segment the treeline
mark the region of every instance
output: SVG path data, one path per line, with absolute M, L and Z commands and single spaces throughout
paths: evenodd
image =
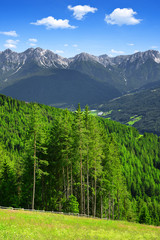
M 90 116 L 88 106 L 82 112 L 79 104 L 76 112 L 72 113 L 67 110 L 62 110 L 47 106 L 33 103 L 27 103 L 15 100 L 11 98 L 0 95 L 0 205 L 18 207 L 80 213 L 90 215 L 112 219 L 125 219 L 131 221 L 136 221 L 142 223 L 160 225 L 160 140 L 156 135 L 148 134 L 140 135 L 137 130 L 106 119 Z

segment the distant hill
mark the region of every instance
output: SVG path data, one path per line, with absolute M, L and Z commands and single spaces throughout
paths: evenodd
M 25 78 L 16 82 L 16 83 L 1 90 L 1 93 L 6 95 L 11 96 L 17 99 L 26 101 L 31 102 L 37 102 L 49 105 L 53 105 L 59 107 L 66 108 L 64 107 L 69 107 L 69 108 L 77 106 L 78 103 L 81 103 L 81 106 L 85 106 L 86 104 L 90 105 L 94 103 L 101 104 L 99 103 L 107 101 L 122 94 L 118 90 L 111 85 L 107 83 L 101 83 L 97 81 L 91 77 L 85 74 L 72 70 L 60 69 L 56 69 L 49 73 L 51 74 L 41 75 L 36 75 Z
M 148 132 L 156 133 L 156 134 L 160 135 L 160 88 L 154 88 L 135 93 L 131 93 L 110 101 L 104 104 L 102 104 L 98 106 L 94 106 L 95 109 L 96 107 L 99 111 L 103 111 L 103 117 L 112 119 L 121 123 L 131 125 L 137 128 L 141 133 Z

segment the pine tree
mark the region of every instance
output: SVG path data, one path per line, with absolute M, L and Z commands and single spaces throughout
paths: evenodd
M 80 212 L 82 215 L 84 207 L 84 203 L 83 184 L 83 166 L 84 160 L 86 153 L 86 143 L 85 132 L 86 132 L 84 120 L 84 116 L 81 110 L 80 104 L 79 104 L 75 115 L 74 132 L 75 150 L 76 155 L 78 162 L 79 160 L 80 168 Z
M 92 118 L 90 122 L 89 131 L 90 142 L 89 145 L 89 155 L 91 170 L 91 174 L 92 180 L 94 183 L 94 187 L 92 187 L 92 193 L 94 196 L 94 202 L 92 208 L 93 206 L 93 213 L 92 211 L 93 216 L 96 216 L 97 197 L 97 181 L 100 176 L 101 176 L 102 170 L 102 160 L 104 156 L 103 153 L 103 142 L 101 139 L 101 130 L 96 119 L 97 118 Z
M 33 184 L 32 203 L 32 209 L 36 208 L 35 207 L 35 200 L 36 180 L 36 174 L 39 179 L 44 174 L 48 174 L 44 171 L 43 170 L 43 166 L 47 166 L 48 164 L 47 160 L 40 158 L 45 155 L 46 149 L 45 144 L 46 136 L 45 125 L 43 121 L 42 120 L 42 113 L 39 108 L 37 104 L 33 104 L 32 112 L 32 116 L 30 125 L 29 134 L 29 140 L 27 143 L 28 154 L 30 155 L 33 160 Z
M 17 207 L 18 203 L 18 193 L 17 188 L 16 177 L 13 172 L 11 168 L 7 163 L 7 158 L 3 163 L 1 172 L 0 181 L 0 205 L 3 206 L 10 207 L 8 206 Z

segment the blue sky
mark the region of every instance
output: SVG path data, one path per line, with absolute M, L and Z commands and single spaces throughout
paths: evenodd
M 44 49 L 49 49 L 64 57 L 71 57 L 82 52 L 87 52 L 94 55 L 106 54 L 113 56 L 124 54 L 132 54 L 137 51 L 144 51 L 151 49 L 160 50 L 160 16 L 159 12 L 160 6 L 160 1 L 158 0 L 85 0 L 18 0 L 13 1 L 7 0 L 1 1 L 0 28 L 0 51 L 10 48 L 14 51 L 21 52 L 30 47 L 40 47 Z

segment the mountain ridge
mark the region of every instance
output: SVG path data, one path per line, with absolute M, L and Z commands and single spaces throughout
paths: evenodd
M 9 96 L 17 98 L 22 94 L 24 98 L 20 100 L 27 100 L 27 95 L 25 95 L 25 89 L 30 89 L 32 87 L 31 80 L 36 79 L 37 86 L 34 86 L 37 91 L 42 91 L 41 87 L 43 87 L 45 93 L 47 89 L 50 91 L 48 83 L 52 81 L 52 88 L 53 92 L 63 92 L 63 103 L 65 98 L 68 99 L 68 94 L 64 88 L 66 87 L 70 93 L 70 97 L 74 95 L 77 91 L 77 95 L 82 94 L 81 99 L 87 99 L 86 104 L 98 104 L 100 99 L 104 101 L 109 100 L 135 90 L 141 89 L 148 84 L 148 86 L 160 81 L 160 53 L 154 50 L 150 50 L 143 52 L 138 52 L 131 55 L 122 55 L 114 57 L 110 57 L 106 54 L 98 56 L 95 56 L 84 52 L 76 55 L 75 57 L 69 58 L 64 58 L 49 50 L 45 50 L 41 48 L 30 48 L 25 51 L 20 53 L 15 52 L 8 49 L 0 53 L 0 92 Z M 100 95 L 98 97 L 95 85 L 99 90 L 105 88 L 101 96 L 107 96 L 102 99 Z M 87 91 L 89 92 L 93 90 L 92 95 L 96 96 L 91 102 L 87 95 Z M 21 85 L 21 93 L 18 93 L 16 87 Z M 47 104 L 57 104 L 57 102 L 49 101 L 47 99 Z M 67 84 L 69 84 L 69 76 L 72 83 L 69 90 Z M 77 86 L 81 86 L 79 92 L 81 88 L 81 93 L 78 93 Z M 56 76 L 59 81 L 54 86 Z M 32 102 L 34 99 L 34 92 L 32 97 L 30 97 Z M 79 103 L 78 97 L 74 104 Z M 67 104 L 71 105 L 71 98 Z M 37 79 L 40 79 L 41 85 L 39 84 Z M 79 80 L 74 81 L 73 80 L 74 78 Z M 42 98 L 40 103 L 43 103 Z M 38 102 L 40 99 L 36 99 Z
M 85 61 L 91 60 L 97 62 L 101 63 L 105 67 L 109 65 L 118 65 L 125 61 L 132 61 L 130 62 L 136 61 L 134 60 L 141 57 L 142 61 L 148 59 L 149 57 L 153 59 L 154 59 L 155 62 L 160 63 L 160 55 L 159 51 L 155 50 L 149 50 L 142 52 L 138 52 L 133 54 L 125 55 L 119 55 L 114 57 L 110 57 L 106 54 L 104 54 L 97 56 L 84 52 L 81 53 L 74 56 L 75 57 L 66 58 L 59 55 L 50 50 L 46 49 L 46 50 L 39 47 L 35 48 L 29 48 L 26 50 L 22 52 L 18 53 L 10 49 L 6 49 L 6 50 L 0 52 L 0 61 L 2 56 L 6 57 L 11 57 L 13 56 L 16 61 L 15 56 L 19 57 L 19 59 L 24 58 L 25 58 L 25 60 L 29 57 L 33 57 L 38 61 L 41 57 L 44 61 L 44 58 L 48 57 L 48 64 L 51 64 L 49 65 L 45 65 L 42 61 L 41 64 L 47 67 L 52 66 L 53 66 L 55 60 L 61 64 L 63 67 L 63 65 L 67 67 L 68 67 L 70 63 L 76 60 Z M 12 60 L 13 62 L 13 57 Z

